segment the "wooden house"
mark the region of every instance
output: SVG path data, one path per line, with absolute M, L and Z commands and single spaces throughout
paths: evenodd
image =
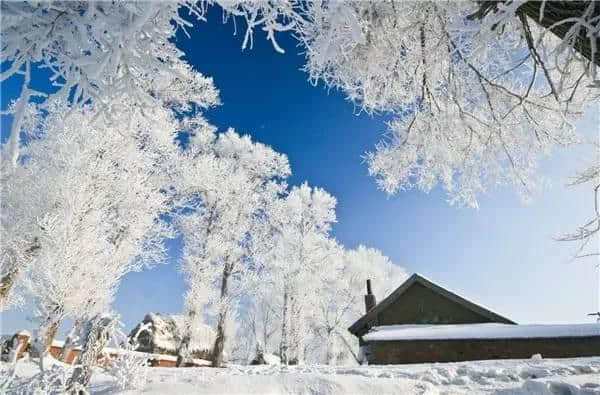
M 518 325 L 513 321 L 440 286 L 418 274 L 414 274 L 379 304 L 375 302 L 368 280 L 365 299 L 366 313 L 349 328 L 350 332 L 359 338 L 361 353 L 369 364 L 392 364 L 496 359 L 529 358 L 537 353 L 548 358 L 591 356 L 600 355 L 600 324 L 558 325 Z

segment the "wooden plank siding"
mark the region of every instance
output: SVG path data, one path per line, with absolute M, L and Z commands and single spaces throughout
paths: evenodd
M 600 356 L 600 337 L 596 336 L 586 337 L 531 338 L 503 339 L 411 340 L 395 341 L 372 341 L 368 343 L 367 359 L 369 363 L 378 365 L 441 362 L 457 362 L 475 360 L 508 359 L 527 359 L 536 354 L 541 354 L 543 358 L 566 358 Z

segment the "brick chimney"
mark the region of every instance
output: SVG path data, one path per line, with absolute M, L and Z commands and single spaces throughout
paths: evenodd
M 371 309 L 375 307 L 376 303 L 376 299 L 372 292 L 371 285 L 371 280 L 369 279 L 368 278 L 366 282 L 367 286 L 367 294 L 364 296 L 366 313 L 368 313 Z

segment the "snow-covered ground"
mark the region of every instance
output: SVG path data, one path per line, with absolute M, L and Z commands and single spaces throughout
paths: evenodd
M 203 368 L 148 368 L 147 382 L 137 390 L 119 391 L 112 377 L 99 368 L 92 379 L 92 393 L 105 394 L 119 393 L 128 394 L 142 393 L 149 394 L 371 394 L 499 394 L 503 395 L 532 394 L 600 394 L 600 356 L 595 358 L 507 360 L 430 364 L 350 367 L 306 366 L 283 367 L 277 366 L 242 366 L 236 365 L 221 369 Z M 17 376 L 24 378 L 36 373 L 36 366 L 31 362 L 19 362 Z

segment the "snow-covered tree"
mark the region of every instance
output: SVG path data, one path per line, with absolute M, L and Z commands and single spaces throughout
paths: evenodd
M 261 273 L 262 279 L 270 289 L 273 301 L 281 310 L 281 334 L 279 351 L 282 364 L 299 363 L 304 357 L 307 334 L 307 319 L 316 289 L 316 280 L 323 266 L 328 264 L 328 258 L 334 254 L 335 242 L 329 238 L 331 226 L 336 221 L 335 212 L 336 199 L 321 188 L 312 188 L 305 183 L 298 187 L 293 187 L 285 198 L 279 199 L 273 204 L 268 213 L 268 220 L 271 228 L 268 249 L 261 258 L 265 268 Z
M 180 189 L 193 207 L 191 213 L 183 213 L 179 218 L 184 239 L 183 266 L 189 288 L 186 297 L 186 306 L 190 319 L 206 313 L 217 318 L 217 333 L 213 354 L 213 366 L 222 366 L 227 330 L 226 325 L 228 316 L 235 311 L 250 274 L 252 245 L 259 242 L 257 233 L 253 232 L 255 222 L 261 220 L 265 206 L 286 188 L 282 182 L 291 172 L 285 156 L 260 143 L 252 142 L 249 136 L 241 136 L 231 129 L 210 141 L 212 130 L 205 127 L 201 130 L 196 130 L 191 145 L 182 153 L 188 157 L 186 171 L 181 178 L 181 182 L 191 184 Z M 177 362 L 181 363 L 185 354 L 185 336 Z
M 142 3 L 130 1 L 121 2 L 99 1 L 95 2 L 79 1 L 22 1 L 6 2 L 1 4 L 2 40 L 2 61 L 7 67 L 0 75 L 0 81 L 23 76 L 21 94 L 5 113 L 13 115 L 8 153 L 15 166 L 19 155 L 19 140 L 26 108 L 34 96 L 45 97 L 53 90 L 52 96 L 58 100 L 70 100 L 77 106 L 93 101 L 97 110 L 109 116 L 124 95 L 131 98 L 137 107 L 151 107 L 153 98 L 160 96 L 176 97 L 177 91 L 186 90 L 190 101 L 204 94 L 204 86 L 198 73 L 189 72 L 189 66 L 180 59 L 182 54 L 170 39 L 178 29 L 184 29 L 191 24 L 180 16 L 179 9 L 184 6 L 192 14 L 199 18 L 201 11 L 195 1 L 183 1 Z M 50 70 L 50 81 L 54 89 L 37 88 L 32 85 L 31 76 L 34 68 L 40 67 Z M 148 79 L 157 79 L 155 89 L 147 90 Z M 165 76 L 168 83 L 164 84 Z
M 123 97 L 121 104 L 112 111 L 110 120 L 92 107 L 79 109 L 63 105 L 70 113 L 65 118 L 64 111 L 50 111 L 40 119 L 39 135 L 33 135 L 24 147 L 17 167 L 9 175 L 9 182 L 3 185 L 2 230 L 8 237 L 3 244 L 3 251 L 21 251 L 32 240 L 37 241 L 35 254 L 12 254 L 16 277 L 33 301 L 40 329 L 37 341 L 42 355 L 51 341 L 62 318 L 69 316 L 78 322 L 78 326 L 89 338 L 79 338 L 91 356 L 85 360 L 93 365 L 102 346 L 94 336 L 105 329 L 93 326 L 109 321 L 98 319 L 108 312 L 120 281 L 125 274 L 162 261 L 165 255 L 163 240 L 173 234 L 161 216 L 170 211 L 174 198 L 172 194 L 174 177 L 179 175 L 179 148 L 175 143 L 176 132 L 188 123 L 173 112 L 179 110 L 172 100 L 165 101 L 157 98 L 151 112 L 136 108 L 132 102 Z M 87 385 L 92 365 L 82 367 L 82 372 L 73 372 L 72 385 Z
M 281 310 L 277 303 L 273 303 L 279 298 L 273 297 L 271 283 L 268 278 L 261 273 L 253 279 L 257 281 L 251 286 L 250 296 L 247 298 L 244 313 L 239 315 L 239 327 L 234 340 L 234 349 L 236 353 L 232 357 L 243 363 L 248 363 L 259 358 L 262 352 L 263 360 L 266 355 L 277 355 L 279 350 L 280 342 Z
M 9 245 L 22 245 L 33 238 L 39 245 L 37 253 L 30 263 L 22 256 L 19 263 L 27 271 L 20 279 L 28 293 L 32 296 L 43 328 L 47 328 L 44 335 L 46 346 L 50 342 L 62 318 L 68 316 L 79 318 L 108 310 L 120 279 L 129 271 L 141 269 L 145 265 L 161 261 L 163 252 L 162 240 L 167 229 L 159 217 L 165 210 L 168 196 L 161 190 L 167 181 L 158 166 L 170 148 L 149 142 L 147 131 L 155 127 L 175 131 L 177 123 L 167 111 L 152 118 L 138 116 L 132 123 L 136 129 L 124 135 L 97 120 L 92 124 L 93 111 L 79 110 L 63 120 L 58 111 L 52 112 L 43 122 L 44 135 L 29 142 L 24 148 L 23 164 L 19 166 L 12 182 L 6 184 L 6 196 L 11 205 L 2 208 L 8 229 L 19 228 L 19 233 L 11 234 L 5 242 Z M 86 135 L 79 132 L 83 126 L 87 129 Z
M 447 190 L 450 202 L 476 206 L 478 194 L 499 183 L 513 183 L 525 197 L 532 194 L 540 182 L 535 173 L 538 160 L 553 148 L 577 142 L 572 121 L 599 99 L 597 70 L 600 65 L 600 10 L 594 2 L 532 1 L 481 1 L 351 1 L 298 3 L 290 0 L 285 5 L 244 8 L 244 3 L 224 8 L 232 13 L 263 22 L 271 39 L 276 31 L 293 30 L 304 48 L 307 60 L 305 68 L 314 84 L 321 81 L 346 93 L 347 97 L 366 112 L 388 112 L 397 116 L 388 126 L 388 132 L 375 151 L 367 155 L 370 173 L 377 178 L 379 186 L 389 193 L 415 187 L 428 191 L 439 183 Z M 278 18 L 287 22 L 277 25 Z
M 187 66 L 171 39 L 176 31 L 204 19 L 208 6 L 219 5 L 227 18 L 244 20 L 246 27 L 242 48 L 251 47 L 255 30 L 262 29 L 277 51 L 283 52 L 276 39 L 277 33 L 290 32 L 299 39 L 306 61 L 305 68 L 313 82 L 322 81 L 345 92 L 349 98 L 367 112 L 391 112 L 397 116 L 376 151 L 367 155 L 370 170 L 387 193 L 414 187 L 428 190 L 440 183 L 447 189 L 451 202 L 476 206 L 478 194 L 498 183 L 514 183 L 526 196 L 537 188 L 536 162 L 554 147 L 576 142 L 571 120 L 597 99 L 597 68 L 600 64 L 599 40 L 600 12 L 594 1 L 575 2 L 553 1 L 366 1 L 304 2 L 293 0 L 262 2 L 207 0 L 201 2 L 181 1 L 147 4 L 132 2 L 7 2 L 2 4 L 2 52 L 8 64 L 1 80 L 24 74 L 22 96 L 7 111 L 15 115 L 10 143 L 16 164 L 21 120 L 32 95 L 47 95 L 31 86 L 31 67 L 40 63 L 53 72 L 52 79 L 59 89 L 56 94 L 84 104 L 88 98 L 109 110 L 112 98 L 126 92 L 138 92 L 140 104 L 150 98 L 139 81 L 153 74 L 171 73 Z M 188 80 L 194 75 L 181 77 L 183 87 Z
M 163 238 L 172 235 L 161 215 L 170 211 L 177 197 L 173 195 L 175 182 L 182 174 L 180 149 L 175 143 L 176 133 L 203 118 L 177 120 L 174 111 L 180 110 L 172 100 L 165 101 L 157 98 L 151 112 L 131 110 L 132 102 L 125 99 L 111 114 L 110 120 L 92 108 L 74 109 L 65 105 L 63 109 L 72 111 L 63 119 L 64 111 L 51 111 L 39 121 L 39 135 L 31 135 L 31 140 L 22 148 L 19 164 L 8 176 L 9 182 L 3 183 L 2 232 L 8 237 L 2 247 L 19 246 L 15 251 L 22 251 L 30 240 L 36 240 L 35 254 L 15 254 L 15 276 L 32 298 L 41 329 L 39 339 L 44 350 L 51 341 L 61 320 L 68 316 L 77 320 L 85 360 L 80 369 L 75 371 L 71 380 L 72 386 L 86 385 L 103 344 L 104 334 L 112 321 L 104 313 L 108 311 L 121 278 L 127 273 L 161 261 L 164 256 Z
M 387 193 L 417 187 L 426 191 L 441 183 L 454 203 L 476 206 L 478 194 L 499 183 L 512 183 L 527 196 L 537 188 L 536 162 L 554 148 L 579 141 L 571 121 L 598 101 L 600 9 L 595 2 L 519 1 L 284 1 L 178 1 L 164 3 L 29 1 L 1 3 L 2 81 L 12 79 L 23 84 L 18 97 L 2 113 L 13 117 L 8 143 L 2 147 L 0 309 L 15 300 L 15 283 L 25 288 L 33 297 L 48 340 L 62 316 L 94 316 L 106 309 L 123 274 L 160 259 L 165 231 L 159 214 L 176 204 L 186 240 L 184 267 L 190 286 L 186 301 L 190 321 L 207 311 L 218 319 L 214 363 L 222 362 L 227 320 L 242 296 L 260 298 L 245 289 L 259 273 L 274 291 L 271 304 L 281 315 L 280 352 L 283 363 L 302 360 L 308 336 L 330 336 L 351 311 L 335 298 L 353 289 L 361 270 L 353 277 L 349 258 L 329 236 L 336 200 L 321 190 L 304 185 L 293 189 L 285 199 L 276 199 L 283 187 L 279 181 L 289 173 L 285 158 L 232 132 L 216 137 L 214 129 L 200 115 L 189 119 L 186 114 L 219 102 L 213 83 L 186 64 L 172 39 L 176 32 L 205 17 L 207 6 L 219 5 L 227 16 L 246 20 L 243 47 L 251 46 L 255 29 L 263 29 L 276 50 L 282 52 L 275 36 L 280 32 L 293 32 L 306 56 L 305 69 L 312 82 L 338 88 L 366 113 L 387 112 L 393 115 L 387 136 L 367 158 L 370 170 Z M 594 217 L 577 232 L 562 239 L 588 242 L 598 235 L 598 209 Z M 320 311 L 307 312 L 320 286 L 334 281 L 339 292 L 324 299 Z M 52 89 L 36 87 L 32 76 L 41 66 L 50 70 Z M 180 151 L 173 143 L 176 131 L 193 131 L 191 146 Z M 592 181 L 597 186 L 598 171 L 595 163 L 574 182 Z M 265 321 L 264 312 L 256 311 L 256 320 Z
M 38 194 L 29 194 L 24 199 L 20 196 L 18 183 L 25 182 L 34 183 L 36 173 L 30 181 L 25 175 L 13 174 L 27 172 L 18 166 L 15 160 L 22 162 L 30 154 L 13 151 L 11 144 L 13 138 L 27 141 L 36 138 L 49 136 L 61 124 L 70 125 L 74 137 L 83 144 L 113 144 L 103 148 L 97 147 L 98 151 L 114 149 L 120 150 L 119 138 L 134 150 L 137 143 L 147 159 L 163 165 L 164 175 L 154 165 L 140 174 L 150 173 L 155 180 L 173 172 L 166 166 L 168 157 L 174 157 L 175 146 L 173 140 L 179 123 L 187 123 L 185 116 L 181 122 L 173 118 L 174 113 L 179 114 L 178 118 L 190 111 L 196 112 L 219 103 L 218 94 L 210 78 L 206 78 L 183 63 L 171 63 L 171 69 L 157 69 L 153 72 L 140 75 L 136 80 L 140 87 L 129 91 L 125 89 L 111 99 L 109 109 L 102 103 L 89 104 L 79 107 L 58 97 L 37 106 L 28 104 L 20 116 L 19 129 L 12 131 L 8 142 L 2 146 L 2 230 L 5 240 L 12 240 L 15 235 L 26 237 L 19 246 L 12 242 L 3 243 L 0 277 L 0 308 L 8 306 L 9 297 L 15 299 L 11 291 L 19 272 L 18 257 L 34 256 L 39 250 L 33 229 L 37 227 L 36 221 L 48 211 L 47 199 Z M 84 130 L 106 135 L 107 139 L 114 138 L 111 142 L 99 140 L 95 135 L 88 139 L 84 136 L 74 136 Z M 56 161 L 68 162 L 68 153 L 64 152 L 65 157 L 53 159 Z M 56 186 L 52 177 L 41 181 Z M 127 174 L 125 167 L 119 167 L 114 172 L 123 171 L 123 175 Z M 127 162 L 126 151 L 119 159 Z M 152 180 L 148 178 L 143 181 L 148 185 Z M 19 259 L 21 266 L 28 259 Z M 81 110 L 86 114 L 83 120 Z M 45 176 L 54 177 L 50 172 Z M 90 151 L 94 147 L 84 147 Z M 68 166 L 63 163 L 62 170 Z M 137 156 L 132 156 L 133 162 Z
M 594 160 L 592 164 L 584 170 L 580 172 L 572 179 L 571 186 L 588 185 L 593 186 L 593 197 L 594 205 L 592 217 L 582 225 L 577 228 L 577 230 L 560 236 L 557 240 L 579 243 L 574 258 L 597 257 L 600 253 L 600 244 L 597 237 L 600 233 L 600 143 L 594 143 L 595 151 Z
M 403 267 L 394 264 L 378 250 L 360 245 L 356 249 L 346 250 L 341 247 L 327 260 L 327 264 L 321 266 L 322 270 L 316 279 L 319 283 L 310 322 L 315 338 L 311 343 L 318 345 L 314 359 L 319 362 L 330 364 L 356 359 L 355 351 L 357 347 L 356 339 L 346 329 L 366 312 L 363 299 L 366 290 L 365 285 L 367 278 L 373 282 L 376 297 L 380 301 L 407 279 L 407 274 Z
M 371 174 L 376 177 L 381 188 L 390 193 L 415 187 L 428 191 L 439 183 L 445 187 L 452 203 L 477 206 L 477 194 L 498 183 L 512 183 L 528 196 L 536 187 L 535 171 L 537 160 L 558 145 L 566 145 L 577 141 L 571 119 L 581 114 L 598 96 L 598 89 L 588 86 L 595 77 L 596 66 L 587 59 L 576 59 L 567 42 L 561 42 L 528 19 L 520 10 L 521 1 L 497 4 L 499 11 L 488 15 L 482 20 L 471 17 L 480 7 L 476 2 L 435 1 L 427 2 L 362 1 L 311 5 L 311 28 L 304 30 L 304 41 L 308 49 L 306 68 L 314 82 L 321 80 L 345 92 L 349 98 L 367 112 L 386 111 L 397 116 L 389 125 L 387 136 L 367 158 Z
M 269 252 L 249 293 L 244 310 L 240 316 L 240 328 L 236 337 L 237 360 L 244 362 L 256 361 L 260 363 L 260 357 L 281 353 L 283 340 L 287 342 L 288 362 L 325 363 L 331 364 L 352 362 L 357 359 L 355 352 L 357 345 L 356 339 L 346 330 L 354 321 L 364 314 L 365 281 L 371 278 L 377 299 L 381 300 L 400 285 L 407 277 L 406 271 L 400 266 L 394 264 L 378 250 L 362 246 L 349 250 L 329 239 L 315 249 L 315 243 L 306 243 L 308 253 L 318 257 L 319 261 L 305 260 L 310 265 L 316 263 L 316 270 L 294 269 L 293 260 L 285 261 L 280 265 L 270 260 L 274 257 L 273 247 L 279 244 L 278 236 L 275 232 L 265 244 L 265 250 Z M 285 291 L 288 291 L 287 313 L 285 308 Z M 300 329 L 294 330 L 294 325 Z M 281 362 L 286 363 L 284 357 Z
M 96 314 L 88 319 L 80 329 L 80 336 L 83 340 L 81 351 L 78 358 L 78 364 L 74 367 L 72 375 L 68 382 L 68 393 L 82 393 L 82 388 L 85 389 L 89 384 L 93 373 L 93 369 L 96 365 L 104 347 L 108 344 L 114 331 L 117 322 L 115 317 L 109 314 Z
M 314 84 L 319 81 L 344 91 L 350 100 L 367 112 L 388 112 L 396 116 L 375 152 L 367 154 L 369 171 L 388 194 L 415 187 L 428 191 L 439 183 L 446 189 L 451 203 L 477 206 L 477 196 L 496 184 L 513 184 L 526 197 L 532 194 L 540 183 L 536 170 L 538 160 L 556 147 L 578 142 L 571 121 L 599 100 L 597 70 L 600 65 L 600 10 L 594 2 L 534 1 L 371 1 L 253 2 L 206 1 L 221 6 L 226 16 L 243 19 L 247 27 L 242 47 L 252 46 L 252 32 L 261 27 L 277 51 L 284 52 L 275 39 L 278 32 L 292 31 L 298 39 L 306 56 L 305 68 Z
M 10 308 L 22 301 L 21 297 L 13 290 L 22 271 L 23 263 L 31 261 L 37 254 L 40 248 L 39 241 L 33 230 L 39 228 L 36 222 L 48 209 L 48 203 L 40 193 L 22 193 L 32 186 L 36 187 L 45 181 L 41 180 L 39 184 L 33 184 L 35 180 L 23 166 L 14 170 L 7 143 L 0 146 L 0 241 L 1 252 L 0 261 L 0 311 Z M 40 122 L 36 108 L 31 105 L 26 108 L 22 121 L 27 127 L 31 135 L 35 135 Z

